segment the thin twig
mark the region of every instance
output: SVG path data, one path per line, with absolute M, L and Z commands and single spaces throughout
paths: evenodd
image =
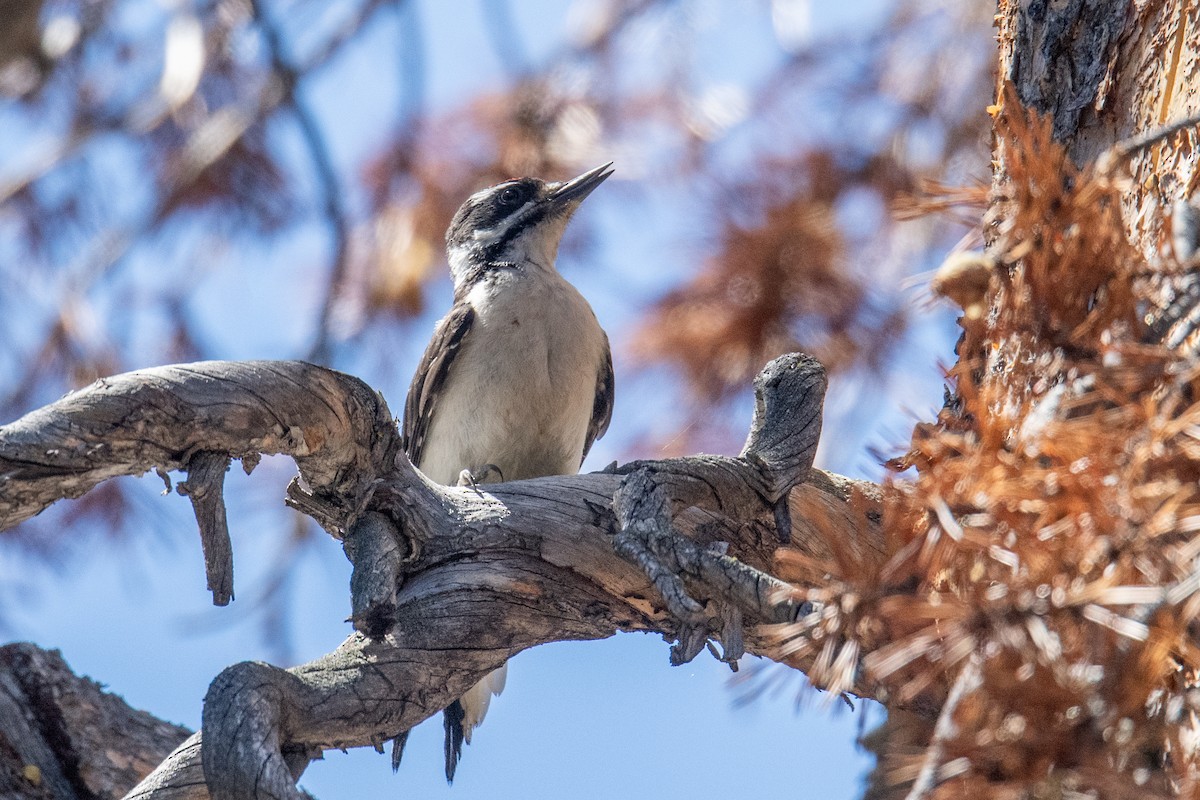
M 908 795 L 905 800 L 923 800 L 934 787 L 944 758 L 946 741 L 957 731 L 953 718 L 959 704 L 963 698 L 978 688 L 982 682 L 981 666 L 979 654 L 974 653 L 960 671 L 948 695 L 937 720 L 931 741 L 926 751 L 921 769 Z
M 511 4 L 504 0 L 483 0 L 480 5 L 491 46 L 497 57 L 506 71 L 519 80 L 525 77 L 530 71 L 528 58 L 513 20 Z
M 397 146 L 404 148 L 406 152 L 414 152 L 422 121 L 425 102 L 426 74 L 425 70 L 426 50 L 422 27 L 417 4 L 411 0 L 397 0 L 398 11 L 407 16 L 401 19 L 400 64 L 401 70 L 400 81 L 401 95 L 399 100 L 400 118 L 400 133 L 397 138 Z
M 1200 114 L 1190 116 L 1154 130 L 1147 131 L 1119 142 L 1108 149 L 1097 161 L 1097 167 L 1101 172 L 1109 173 L 1126 162 L 1132 156 L 1188 129 L 1200 127 Z
M 348 42 L 356 36 L 379 8 L 383 6 L 386 0 L 366 0 L 355 15 L 348 18 L 327 38 L 323 44 L 301 63 L 295 66 L 297 74 L 307 74 L 324 65 Z
M 262 33 L 270 56 L 272 73 L 282 82 L 284 97 L 283 103 L 290 108 L 297 122 L 316 175 L 321 207 L 333 240 L 334 256 L 325 296 L 321 306 L 316 338 L 306 357 L 308 361 L 320 364 L 329 359 L 330 324 L 334 305 L 344 282 L 348 266 L 349 228 L 337 177 L 327 143 L 314 114 L 305 102 L 301 100 L 297 91 L 302 75 L 286 56 L 280 32 L 270 20 L 261 0 L 251 0 L 253 15 Z

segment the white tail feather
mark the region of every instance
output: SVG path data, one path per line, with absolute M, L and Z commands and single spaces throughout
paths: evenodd
M 507 675 L 507 662 L 482 679 L 464 694 L 460 699 L 464 712 L 464 718 L 462 723 L 464 741 L 470 745 L 473 729 L 481 724 L 486 715 L 493 695 L 499 695 L 505 687 Z

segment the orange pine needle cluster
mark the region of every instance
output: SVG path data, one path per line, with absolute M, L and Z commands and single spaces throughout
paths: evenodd
M 907 462 L 919 467 L 915 480 L 891 482 L 886 500 L 884 557 L 866 564 L 829 530 L 826 543 L 833 557 L 820 563 L 784 550 L 780 566 L 798 586 L 825 585 L 821 592 L 802 591 L 822 609 L 783 632 L 784 648 L 817 685 L 836 691 L 866 688 L 893 706 L 926 714 L 925 748 L 885 750 L 881 796 L 969 797 L 1172 797 L 1197 795 L 1196 732 L 1200 573 L 1200 420 L 1195 367 L 1184 355 L 1144 343 L 1137 278 L 1154 268 L 1130 245 L 1121 219 L 1119 182 L 1100 169 L 1076 169 L 1045 125 L 1008 100 L 997 121 L 998 150 L 1006 180 L 993 191 L 989 253 L 997 262 L 986 315 L 965 325 L 958 364 L 950 372 L 956 394 L 935 424 L 918 425 Z

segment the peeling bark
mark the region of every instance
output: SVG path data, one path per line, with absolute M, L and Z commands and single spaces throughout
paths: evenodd
M 1110 82 L 1116 46 L 1128 15 L 1129 0 L 1025 0 L 1015 15 L 1016 31 L 1010 66 L 1010 75 L 1022 104 L 1052 118 L 1054 139 L 1061 142 L 1072 141 L 1078 133 L 1083 112 L 1097 113 L 1104 105 L 1103 88 Z

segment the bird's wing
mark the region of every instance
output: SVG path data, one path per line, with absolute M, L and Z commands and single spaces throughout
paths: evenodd
M 585 440 L 581 462 L 587 455 L 595 441 L 603 436 L 610 424 L 614 402 L 615 380 L 610 347 L 606 334 L 604 340 L 604 358 L 597 380 L 593 409 Z
M 420 467 L 426 438 L 430 428 L 436 405 L 450 372 L 451 366 L 472 326 L 475 318 L 474 308 L 466 303 L 456 303 L 448 314 L 440 321 L 428 346 L 411 384 L 406 402 L 402 430 L 402 439 L 405 451 L 411 462 Z

